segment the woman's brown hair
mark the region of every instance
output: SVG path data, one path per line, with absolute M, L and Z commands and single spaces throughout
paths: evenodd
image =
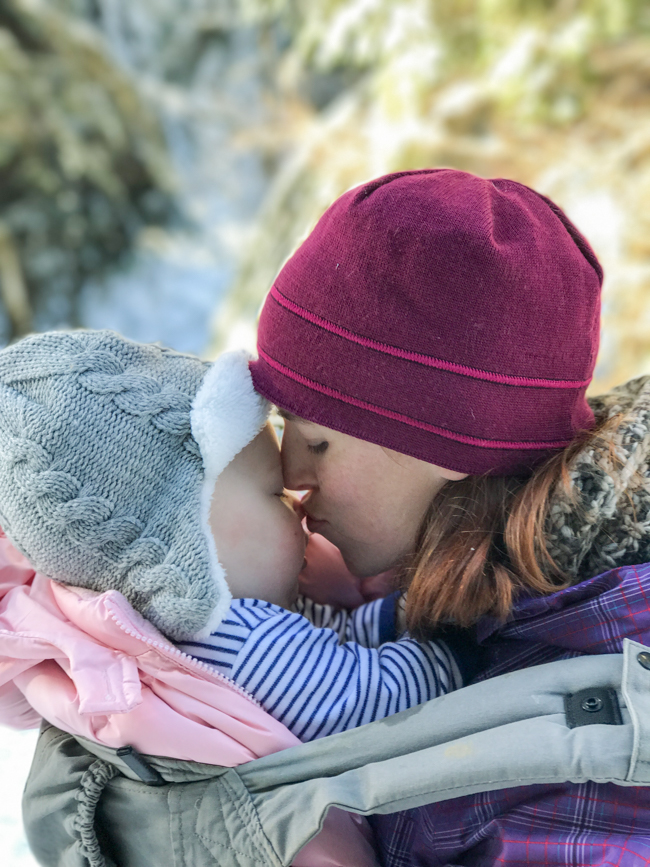
M 569 446 L 526 477 L 470 476 L 460 481 L 447 483 L 434 497 L 426 514 L 417 539 L 415 552 L 402 570 L 401 583 L 408 591 L 406 605 L 407 629 L 415 637 L 423 640 L 437 623 L 450 622 L 463 626 L 470 626 L 485 614 L 504 620 L 509 613 L 517 593 L 524 590 L 545 596 L 567 586 L 570 580 L 554 561 L 548 550 L 544 529 L 552 496 L 560 490 L 571 498 L 569 467 L 576 454 L 583 449 L 608 450 L 612 432 L 621 421 L 617 416 L 575 439 Z

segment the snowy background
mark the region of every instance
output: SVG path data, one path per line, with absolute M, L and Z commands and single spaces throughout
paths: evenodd
M 19 732 L 2 727 L 0 741 L 0 778 L 2 782 L 0 801 L 0 864 L 4 867 L 37 867 L 37 863 L 30 853 L 23 832 L 21 818 L 21 802 L 22 792 L 29 769 L 37 737 L 37 731 Z

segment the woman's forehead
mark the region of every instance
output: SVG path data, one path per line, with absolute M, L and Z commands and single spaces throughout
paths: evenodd
M 328 427 L 296 415 L 289 411 L 278 408 L 278 415 L 286 422 L 290 422 L 298 425 L 302 428 L 308 427 L 315 430 L 318 429 L 336 436 L 338 432 Z
M 290 411 L 279 408 L 277 410 L 278 415 L 286 422 L 296 423 L 300 425 L 321 426 L 302 417 L 296 415 Z
M 286 410 L 279 407 L 277 409 L 277 414 L 286 421 L 297 422 L 305 422 L 305 420 Z

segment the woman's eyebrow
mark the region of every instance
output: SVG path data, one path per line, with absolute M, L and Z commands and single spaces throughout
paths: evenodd
M 277 408 L 277 412 L 280 417 L 287 421 L 295 421 L 299 420 L 299 417 L 290 412 L 285 410 L 281 408 Z

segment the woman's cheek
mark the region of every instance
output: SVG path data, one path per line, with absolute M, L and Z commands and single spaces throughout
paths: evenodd
M 363 542 L 374 543 L 394 534 L 394 526 L 392 522 L 385 520 L 383 504 L 373 498 L 366 498 L 361 495 L 354 499 L 351 498 L 342 503 L 335 520 L 343 534 L 349 538 Z
M 357 479 L 348 475 L 338 474 L 323 475 L 318 492 L 318 498 L 325 512 L 323 517 L 327 520 L 341 524 L 348 520 L 358 521 L 364 511 L 364 504 L 366 499 L 363 479 Z

